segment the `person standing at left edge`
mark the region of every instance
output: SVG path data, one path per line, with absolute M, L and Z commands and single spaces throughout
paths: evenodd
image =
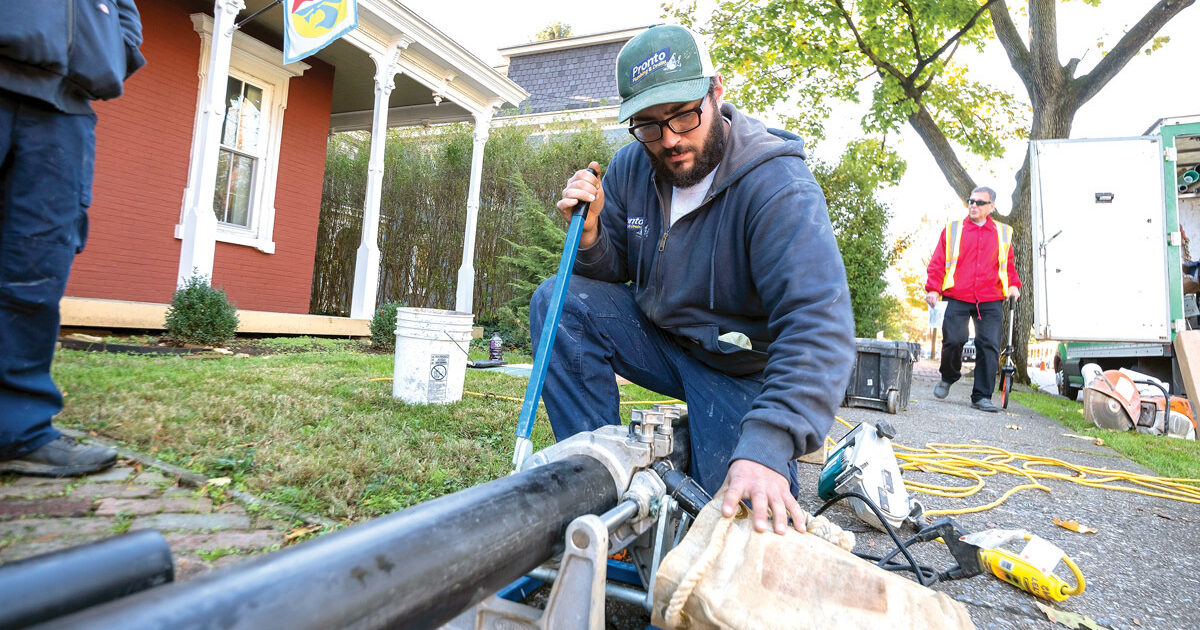
M 1012 251 L 1012 228 L 989 218 L 995 206 L 996 192 L 989 188 L 981 187 L 974 190 L 967 201 L 968 217 L 949 222 L 942 232 L 927 269 L 927 302 L 932 309 L 941 296 L 947 303 L 943 323 L 943 342 L 940 368 L 941 380 L 935 387 L 934 394 L 937 399 L 946 399 L 951 385 L 961 378 L 962 350 L 968 336 L 968 320 L 974 320 L 976 356 L 971 404 L 976 409 L 994 413 L 1000 410 L 990 401 L 999 365 L 1000 338 L 1004 315 L 1003 301 L 1007 298 L 1019 299 L 1021 285 Z
M 50 419 L 62 409 L 63 398 L 49 374 L 60 322 L 59 307 L 74 257 L 86 242 L 95 152 L 95 118 L 90 101 L 121 96 L 124 80 L 146 62 L 137 47 L 143 42 L 140 16 L 133 0 L 0 0 L 0 472 L 55 476 L 79 475 L 107 468 L 115 462 L 116 453 L 108 447 L 83 445 L 55 430 Z

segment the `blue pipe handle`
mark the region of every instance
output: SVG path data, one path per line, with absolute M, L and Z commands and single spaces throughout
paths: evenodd
M 529 439 L 547 373 L 550 354 L 552 350 L 566 295 L 571 273 L 574 266 L 584 224 L 591 202 L 580 201 L 575 207 L 568 227 L 564 244 L 564 248 L 543 327 L 529 382 L 524 398 L 516 431 L 517 438 Z M 595 170 L 587 168 L 594 175 L 599 175 Z

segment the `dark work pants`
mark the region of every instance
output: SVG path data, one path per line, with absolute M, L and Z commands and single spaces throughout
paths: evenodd
M 63 295 L 74 256 L 83 248 L 87 233 L 87 207 L 90 201 L 95 143 L 95 115 L 66 115 L 33 100 L 0 91 L 0 460 L 19 457 L 59 437 L 50 420 L 62 407 L 62 397 L 49 374 L 59 326 L 59 303 Z
M 999 365 L 1000 338 L 1004 315 L 1003 300 L 984 302 L 978 304 L 946 298 L 947 303 L 942 326 L 943 340 L 940 370 L 942 380 L 952 384 L 961 378 L 962 349 L 968 338 L 968 319 L 973 320 L 976 333 L 974 345 L 976 350 L 974 377 L 974 385 L 971 396 L 972 402 L 991 398 Z
M 632 287 L 572 275 L 549 364 L 543 396 L 556 439 L 561 440 L 575 434 L 620 422 L 617 374 L 642 387 L 688 402 L 691 474 L 710 494 L 716 492 L 725 479 L 734 447 L 740 436 L 741 420 L 762 388 L 762 374 L 737 378 L 712 369 L 688 355 L 669 335 L 650 322 L 635 303 Z M 531 335 L 535 345 L 539 342 L 555 280 L 552 276 L 535 291 L 530 308 Z M 799 493 L 795 460 L 788 463 L 788 475 L 793 495 Z

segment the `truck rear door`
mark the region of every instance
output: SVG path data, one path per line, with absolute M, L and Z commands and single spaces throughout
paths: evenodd
M 1167 266 L 1167 230 L 1165 214 L 1162 147 L 1158 136 L 1128 138 L 1033 141 L 1031 156 L 1032 226 L 1036 283 L 1034 327 L 1037 338 L 1067 341 L 1169 342 L 1171 326 Z

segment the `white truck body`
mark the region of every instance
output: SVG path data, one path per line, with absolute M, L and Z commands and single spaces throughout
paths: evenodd
M 1188 328 L 1181 264 L 1188 260 L 1185 234 L 1200 235 L 1200 185 L 1186 181 L 1200 164 L 1200 116 L 1160 121 L 1141 137 L 1033 141 L 1031 150 L 1032 236 L 1035 284 L 1034 333 L 1037 338 L 1063 341 L 1054 367 L 1060 372 L 1059 392 L 1074 396 L 1072 385 L 1082 385 L 1078 369 L 1083 362 L 1096 362 L 1106 369 L 1126 366 L 1178 383 L 1171 343 L 1176 332 Z M 1195 241 L 1194 257 L 1200 258 L 1200 239 Z

